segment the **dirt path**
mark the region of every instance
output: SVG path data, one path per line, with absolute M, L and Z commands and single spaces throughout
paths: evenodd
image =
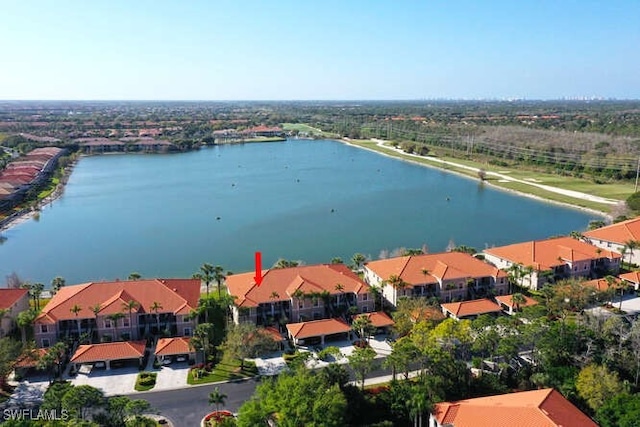
M 577 191 L 563 189 L 526 180 L 514 178 L 506 174 L 497 172 L 486 172 L 486 175 L 496 177 L 505 182 L 515 182 L 532 186 L 551 192 L 564 195 L 570 197 L 583 200 L 610 205 L 615 205 L 619 203 L 619 200 L 601 197 Z M 432 157 L 427 157 L 414 154 L 409 154 L 398 148 L 385 145 L 386 141 L 372 138 L 371 140 L 375 142 L 377 146 L 388 150 L 394 151 L 402 155 L 427 160 L 436 163 L 444 164 L 478 173 L 479 168 L 469 166 L 453 162 Z

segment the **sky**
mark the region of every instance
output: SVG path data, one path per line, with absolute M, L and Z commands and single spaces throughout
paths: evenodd
M 628 99 L 640 99 L 640 0 L 420 0 L 166 0 L 0 0 L 0 100 L 408 100 L 431 99 L 549 99 L 594 97 Z

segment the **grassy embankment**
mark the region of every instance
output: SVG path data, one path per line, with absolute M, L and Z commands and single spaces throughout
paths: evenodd
M 483 169 L 488 172 L 497 172 L 514 178 L 568 190 L 577 191 L 597 196 L 619 200 L 624 200 L 633 193 L 633 184 L 620 183 L 604 184 L 597 184 L 587 180 L 519 169 L 513 169 L 489 165 L 483 162 L 449 157 L 444 153 L 440 152 L 434 147 L 429 147 L 434 155 L 421 158 L 405 155 L 389 148 L 378 146 L 376 142 L 365 140 L 350 140 L 352 144 L 383 153 L 395 157 L 413 161 L 441 169 L 463 174 L 471 177 L 478 178 L 477 172 L 433 161 L 434 158 L 449 161 L 463 165 Z M 510 181 L 506 182 L 497 177 L 488 176 L 486 180 L 489 184 L 508 190 L 515 191 L 553 201 L 598 211 L 606 214 L 610 213 L 613 206 L 596 202 L 580 199 L 548 191 L 528 184 Z
M 187 383 L 191 385 L 211 383 L 234 380 L 255 376 L 259 373 L 254 362 L 245 360 L 243 369 L 240 368 L 240 361 L 236 359 L 227 360 L 228 358 L 223 357 L 221 361 L 215 364 L 214 368 L 209 372 L 203 369 L 201 370 L 201 374 L 198 378 L 194 378 L 193 371 L 194 368 L 188 370 Z
M 300 133 L 306 133 L 310 136 L 314 136 L 328 138 L 339 138 L 339 135 L 332 134 L 327 132 L 325 132 L 318 128 L 315 128 L 306 124 L 296 123 L 283 123 L 282 128 L 286 131 L 296 131 Z

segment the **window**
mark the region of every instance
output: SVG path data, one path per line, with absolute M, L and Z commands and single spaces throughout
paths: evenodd
M 104 322 L 105 328 L 112 328 L 111 320 L 109 319 L 105 319 Z
M 587 270 L 587 267 L 589 266 L 585 265 L 584 268 L 584 270 Z
M 50 347 L 50 340 L 47 338 L 43 338 L 42 341 L 42 347 L 46 348 Z
M 123 327 L 127 327 L 131 326 L 129 324 L 129 319 L 127 318 L 123 318 Z
M 313 305 L 315 307 L 319 307 L 319 300 L 317 297 L 315 300 L 314 298 Z
M 366 292 L 364 295 L 363 293 L 362 299 L 363 301 L 367 301 L 368 299 L 368 295 Z
M 48 326 L 44 324 L 42 325 L 41 326 L 41 333 L 48 333 Z
M 299 309 L 303 309 L 304 307 L 304 303 L 303 301 L 299 301 Z
M 184 328 L 184 336 L 191 336 L 191 328 Z
M 363 309 L 363 313 L 365 313 L 369 312 L 369 308 L 368 306 L 364 306 Z

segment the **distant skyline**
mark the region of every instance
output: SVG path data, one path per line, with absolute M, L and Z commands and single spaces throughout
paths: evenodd
M 640 24 L 640 0 L 491 1 L 335 0 L 319 1 L 263 0 L 193 0 L 184 2 L 143 0 L 82 1 L 78 0 L 37 1 L 4 0 L 0 17 L 0 100 L 409 100 L 434 99 L 571 99 L 593 98 L 640 99 Z

